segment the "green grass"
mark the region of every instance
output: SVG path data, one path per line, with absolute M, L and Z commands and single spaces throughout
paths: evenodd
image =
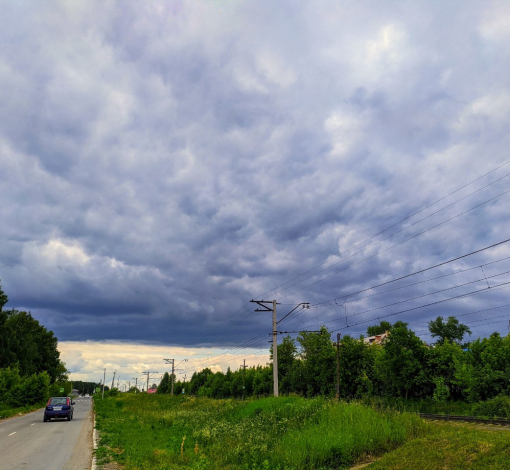
M 113 458 L 128 469 L 155 470 L 184 468 L 207 469 L 241 469 L 245 470 L 272 469 L 336 469 L 345 468 L 368 455 L 380 455 L 398 447 L 408 440 L 423 436 L 428 432 L 429 426 L 413 414 L 381 411 L 359 404 L 338 403 L 319 399 L 305 399 L 297 397 L 287 397 L 245 401 L 181 397 L 153 396 L 142 394 L 95 400 L 97 426 L 100 432 L 100 447 L 97 454 L 100 459 Z
M 398 449 L 385 455 L 381 459 L 365 468 L 365 470 L 407 470 L 411 469 L 430 470 L 450 469 L 461 470 L 479 470 L 494 469 L 501 470 L 510 469 L 510 430 L 494 427 L 490 429 L 485 429 L 469 424 L 450 424 L 437 422 L 430 426 L 428 434 L 406 443 Z
M 3 419 L 18 415 L 25 414 L 39 409 L 45 407 L 45 401 L 40 403 L 23 407 L 11 408 L 6 405 L 0 403 L 0 419 Z

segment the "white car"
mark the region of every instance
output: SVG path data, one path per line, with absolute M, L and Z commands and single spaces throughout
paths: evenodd
M 89 394 L 85 394 L 84 398 L 90 398 L 90 395 Z

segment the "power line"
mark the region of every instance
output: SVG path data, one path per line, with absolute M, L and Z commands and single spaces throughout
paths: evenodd
M 488 291 L 492 292 L 506 287 L 510 282 L 506 282 L 491 288 L 485 288 L 467 293 L 456 296 L 427 304 L 407 309 L 389 314 L 382 315 L 378 317 L 363 321 L 344 327 L 339 328 L 331 331 L 333 332 L 355 327 L 356 326 L 384 318 L 412 311 L 450 301 L 455 300 L 473 295 L 477 295 Z
M 510 160 L 505 162 L 492 170 L 486 173 L 464 185 L 452 192 L 415 212 L 396 223 L 386 228 L 374 235 L 355 245 L 347 250 L 345 251 L 347 252 L 361 245 L 407 220 L 442 201 L 455 194 L 467 187 L 510 163 Z M 332 258 L 330 257 L 328 260 L 314 267 L 275 287 L 259 295 L 261 296 L 274 291 L 294 280 L 305 275 L 329 262 Z M 232 314 L 214 329 L 217 331 L 233 319 L 250 304 L 247 302 Z M 478 192 L 499 181 L 508 176 L 510 174 L 507 174 L 469 194 L 463 198 L 441 209 L 442 210 L 477 192 Z M 250 312 L 246 311 L 242 317 L 238 319 L 236 323 L 246 317 Z M 412 226 L 410 225 L 389 236 L 392 236 Z M 297 284 L 311 277 L 311 276 L 298 282 Z M 369 245 L 359 252 L 363 251 L 371 245 Z M 329 269 L 338 263 L 337 263 L 325 269 Z M 212 335 L 211 334 L 206 337 L 211 339 Z M 342 255 L 333 255 L 333 257 L 338 257 Z M 357 253 L 343 260 L 344 261 Z M 313 274 L 315 275 L 320 274 L 320 272 Z M 285 290 L 293 286 L 288 286 Z M 420 221 L 413 223 L 413 225 L 419 222 Z M 234 324 L 231 325 L 231 329 L 234 325 Z M 380 241 L 386 240 L 384 239 Z
M 510 159 L 494 169 L 475 179 L 454 191 L 417 211 L 370 237 L 358 243 L 345 251 L 344 254 L 361 245 L 407 220 L 429 208 L 476 182 L 510 163 Z M 294 280 L 326 264 L 333 258 L 337 258 L 342 255 L 333 255 L 324 262 L 310 269 L 279 285 L 274 288 L 260 294 L 259 297 L 267 295 Z M 498 179 L 458 200 L 456 202 L 444 207 L 442 210 L 452 205 L 481 190 L 486 188 L 491 185 L 510 175 L 509 173 Z M 359 252 L 355 253 L 356 254 L 373 245 L 369 245 Z M 328 269 L 337 264 L 336 263 L 326 268 Z M 428 216 L 436 214 L 439 210 Z M 413 225 L 410 225 L 403 229 L 404 230 Z M 421 219 L 413 224 L 426 219 Z M 343 261 L 355 255 L 351 255 L 350 257 L 342 260 Z M 323 271 L 314 274 L 314 276 L 318 274 Z M 285 290 L 293 286 L 288 286 Z
M 349 296 L 358 294 L 373 289 L 396 282 L 407 278 L 436 268 L 459 260 L 487 250 L 495 247 L 509 242 L 510 238 L 485 247 L 460 256 L 451 259 L 428 267 L 382 283 L 363 289 L 323 302 L 311 305 L 312 307 L 320 305 L 341 299 Z
M 280 300 L 301 291 L 326 280 L 347 270 L 354 266 L 358 265 L 385 252 L 390 250 L 395 247 L 400 245 L 442 225 L 443 225 L 456 218 L 461 216 L 490 202 L 510 192 L 510 189 L 500 194 L 477 205 L 438 224 L 427 229 L 404 240 L 378 252 L 372 255 L 357 262 L 352 264 L 345 268 L 308 285 L 296 290 L 277 299 Z

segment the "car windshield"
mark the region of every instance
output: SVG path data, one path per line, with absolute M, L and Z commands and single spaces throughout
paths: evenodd
M 51 406 L 58 405 L 67 405 L 67 398 L 51 398 L 49 405 L 53 405 Z

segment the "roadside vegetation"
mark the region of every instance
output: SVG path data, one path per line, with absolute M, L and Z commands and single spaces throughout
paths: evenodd
M 506 429 L 495 427 L 482 427 L 470 424 L 433 422 L 428 424 L 428 434 L 407 442 L 397 450 L 386 454 L 374 463 L 364 468 L 364 470 L 408 470 L 412 469 L 429 470 L 481 470 L 494 469 L 501 470 L 510 469 L 510 432 Z
M 95 398 L 96 424 L 100 434 L 100 445 L 97 454 L 101 462 L 113 459 L 129 469 L 147 469 L 156 470 L 184 468 L 209 469 L 292 469 L 347 468 L 355 462 L 393 450 L 408 440 L 426 435 L 430 426 L 414 414 L 387 411 L 382 412 L 358 403 L 347 404 L 318 398 L 285 397 L 245 400 L 214 400 L 206 398 L 175 397 L 141 394 L 124 394 L 106 399 Z
M 501 337 L 497 332 L 488 337 L 465 343 L 464 336 L 471 331 L 452 316 L 446 319 L 439 317 L 429 323 L 429 331 L 436 340 L 434 345 L 427 345 L 402 321 L 392 324 L 384 321 L 367 329 L 367 336 L 384 335 L 384 341 L 367 344 L 362 338 L 343 337 L 338 348 L 339 398 L 345 400 L 360 400 L 379 409 L 388 408 L 400 411 L 494 417 L 510 417 L 510 336 Z M 293 394 L 305 397 L 334 397 L 336 390 L 337 351 L 329 331 L 323 327 L 320 332 L 303 332 L 295 339 L 286 336 L 278 346 L 279 391 L 283 395 Z M 221 372 L 214 372 L 207 368 L 194 373 L 188 382 L 179 381 L 175 376 L 174 393 L 211 398 L 231 398 L 264 397 L 272 394 L 272 365 Z M 165 374 L 157 389 L 158 394 L 171 394 L 171 376 Z
M 68 372 L 64 363 L 59 359 L 60 354 L 57 348 L 58 339 L 27 312 L 15 310 L 3 310 L 4 305 L 8 302 L 8 298 L 0 286 L 0 419 L 33 410 L 43 406 L 48 398 L 53 395 L 61 395 L 60 388 L 64 389 L 64 394 L 69 395 L 71 391 L 71 384 L 68 380 Z

